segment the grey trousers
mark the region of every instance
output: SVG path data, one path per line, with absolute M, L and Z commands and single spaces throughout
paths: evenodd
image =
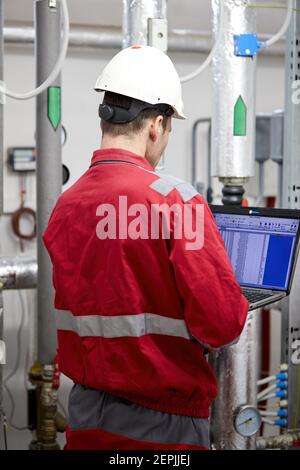
M 195 418 L 165 413 L 146 408 L 128 401 L 111 395 L 105 392 L 86 388 L 75 383 L 70 393 L 69 400 L 69 420 L 70 432 L 79 430 L 100 429 L 119 436 L 123 436 L 130 439 L 161 444 L 181 444 L 199 446 L 205 448 L 209 448 L 209 423 L 208 419 Z

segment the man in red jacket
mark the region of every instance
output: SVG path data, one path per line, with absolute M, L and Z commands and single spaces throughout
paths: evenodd
M 134 46 L 118 53 L 106 67 L 96 84 L 96 90 L 106 92 L 99 111 L 103 136 L 101 149 L 94 152 L 90 167 L 80 179 L 59 198 L 44 235 L 44 240 L 52 260 L 57 314 L 58 350 L 61 371 L 75 382 L 69 400 L 69 425 L 67 435 L 67 449 L 204 449 L 209 447 L 209 411 L 212 400 L 217 397 L 217 382 L 205 356 L 205 351 L 229 344 L 239 337 L 246 319 L 248 305 L 235 278 L 221 238 L 207 204 L 192 186 L 177 178 L 159 174 L 154 170 L 167 144 L 173 117 L 184 119 L 180 79 L 170 59 L 158 49 L 146 46 Z

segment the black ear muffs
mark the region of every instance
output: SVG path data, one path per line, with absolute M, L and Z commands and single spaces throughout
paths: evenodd
M 109 121 L 114 117 L 115 113 L 115 112 L 114 108 L 106 104 L 102 104 L 104 103 L 100 104 L 98 113 L 100 118 L 106 121 Z
M 154 105 L 138 100 L 133 99 L 129 108 L 129 109 L 124 108 L 117 106 L 109 105 L 105 103 L 100 104 L 98 113 L 100 118 L 105 121 L 110 122 L 116 124 L 124 124 L 133 121 L 138 115 L 142 111 L 148 109 L 157 109 L 161 111 L 163 115 L 170 116 L 174 113 L 173 109 L 169 105 L 163 104 L 158 104 Z
M 129 110 L 127 109 L 116 106 L 113 106 L 103 103 L 99 105 L 99 117 L 105 121 L 117 124 L 122 124 L 127 123 L 134 119 L 137 115 L 132 115 L 131 111 L 131 107 Z

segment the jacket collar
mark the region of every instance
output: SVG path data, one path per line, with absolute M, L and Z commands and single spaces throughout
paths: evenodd
M 98 162 L 110 160 L 108 161 L 126 161 L 124 162 L 135 164 L 144 168 L 151 171 L 154 171 L 153 167 L 150 164 L 145 158 L 132 152 L 123 149 L 117 148 L 112 148 L 108 149 L 104 149 L 96 150 L 93 155 L 91 162 L 91 166 L 92 165 Z

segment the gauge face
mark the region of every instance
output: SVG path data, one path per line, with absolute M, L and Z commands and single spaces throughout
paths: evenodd
M 260 414 L 256 408 L 250 405 L 246 405 L 239 408 L 235 416 L 234 422 L 235 428 L 238 433 L 244 437 L 249 437 L 257 433 L 260 427 L 261 423 L 261 418 Z

